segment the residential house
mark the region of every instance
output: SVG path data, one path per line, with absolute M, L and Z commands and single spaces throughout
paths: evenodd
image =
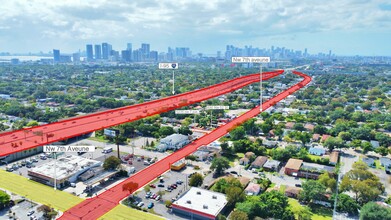
M 265 156 L 259 156 L 252 162 L 251 167 L 252 168 L 259 168 L 263 167 L 263 165 L 267 162 L 268 158 Z
M 319 176 L 320 175 L 325 172 L 334 173 L 335 168 L 334 167 L 322 165 L 314 163 L 309 163 L 303 162 L 301 167 L 300 168 L 299 173 L 299 177 L 315 179 L 317 179 Z
M 376 167 L 375 160 L 373 158 L 369 157 L 365 157 L 361 159 L 363 160 L 362 161 L 368 165 L 370 167 Z
M 338 163 L 339 155 L 339 151 L 332 151 L 332 153 L 330 155 L 329 160 L 329 164 L 334 166 Z
M 330 135 L 324 134 L 323 133 L 321 140 L 321 142 L 325 142 L 329 137 L 332 137 Z
M 305 129 L 310 132 L 313 132 L 315 125 L 310 123 L 306 123 L 304 126 Z
M 295 124 L 294 122 L 288 122 L 285 124 L 285 128 L 288 129 L 293 129 L 293 128 Z
M 191 155 L 195 156 L 197 161 L 204 161 L 208 158 L 209 154 L 209 151 L 203 150 L 198 150 Z
M 298 198 L 299 194 L 301 190 L 301 188 L 297 187 L 293 187 L 287 186 L 285 190 L 285 194 L 287 197 L 294 198 Z
M 290 158 L 285 166 L 285 174 L 287 175 L 294 176 L 298 176 L 299 171 L 301 166 L 302 166 L 303 160 L 297 159 L 295 159 L 291 158 L 291 160 Z
M 327 166 L 313 163 L 309 163 L 303 162 L 303 160 L 296 159 L 290 158 L 292 159 L 289 159 L 285 167 L 285 174 L 292 176 L 316 179 L 323 173 L 325 172 L 334 173 L 334 167 Z
M 260 185 L 255 183 L 250 182 L 246 188 L 245 187 L 245 191 L 246 195 L 258 195 L 260 193 L 261 189 Z
M 319 141 L 320 137 L 320 134 L 313 134 L 312 139 L 312 141 L 317 142 L 315 141 Z
M 274 148 L 278 146 L 278 141 L 273 141 L 265 140 L 261 143 L 264 145 L 268 148 Z
M 246 152 L 245 155 L 245 157 L 251 160 L 255 158 L 255 156 L 256 156 L 254 152 Z
M 309 150 L 309 154 L 313 155 L 322 156 L 326 153 L 326 149 L 325 148 L 315 147 L 311 147 Z
M 391 168 L 391 158 L 386 157 L 382 157 L 381 156 L 380 161 L 381 166 Z
M 240 165 L 244 165 L 245 166 L 249 164 L 250 162 L 249 158 L 245 157 L 244 157 L 240 159 L 239 162 Z
M 373 148 L 375 149 L 379 147 L 380 146 L 379 141 L 373 140 L 370 141 L 370 142 Z
M 267 171 L 276 171 L 278 172 L 281 167 L 280 166 L 281 162 L 276 160 L 269 160 L 263 165 L 263 169 Z

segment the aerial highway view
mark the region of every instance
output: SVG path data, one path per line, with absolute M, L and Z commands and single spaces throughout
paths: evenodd
M 391 45 L 388 40 L 391 33 L 391 4 L 386 1 L 289 1 L 214 0 L 210 1 L 120 1 L 67 1 L 4 1 L 0 7 L 0 173 L 0 219 L 37 220 L 59 219 L 64 220 L 256 220 L 260 219 L 305 220 L 391 220 Z

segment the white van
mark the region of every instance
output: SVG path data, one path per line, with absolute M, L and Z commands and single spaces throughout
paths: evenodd
M 112 152 L 113 150 L 113 148 L 111 147 L 105 147 L 102 152 L 102 153 L 106 154 Z

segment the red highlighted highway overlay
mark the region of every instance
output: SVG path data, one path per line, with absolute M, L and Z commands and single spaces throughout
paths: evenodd
M 229 132 L 233 128 L 260 113 L 260 107 L 258 106 L 239 117 L 222 126 L 221 126 L 204 136 L 172 154 L 139 172 L 96 197 L 88 199 L 73 207 L 65 212 L 60 219 L 68 220 L 85 219 L 97 219 L 115 207 L 122 199 L 126 198 L 129 194 L 128 192 L 122 190 L 122 185 L 126 183 L 133 182 L 137 183 L 140 188 L 168 170 L 169 170 L 171 164 L 181 159 L 195 151 L 201 146 L 206 145 L 223 136 Z M 312 78 L 300 72 L 292 71 L 295 74 L 304 78 L 302 81 L 292 86 L 286 90 L 270 99 L 262 104 L 263 111 L 274 105 L 289 95 L 302 88 L 311 81 Z M 244 77 L 246 82 L 243 82 L 243 77 L 228 81 L 231 88 L 220 88 L 215 92 L 232 91 L 232 88 L 238 89 L 238 85 L 242 86 L 259 81 L 259 74 L 254 74 Z M 270 76 L 270 79 L 274 73 L 278 75 L 282 73 L 282 71 L 269 73 L 262 78 L 265 79 Z M 202 99 L 207 96 L 211 96 L 210 91 L 209 94 L 205 94 L 204 97 L 198 97 Z M 167 102 L 171 98 L 175 98 L 176 96 L 166 98 Z M 227 82 L 215 85 L 225 84 Z M 192 98 L 190 102 L 194 103 Z M 185 93 L 190 95 L 192 93 Z

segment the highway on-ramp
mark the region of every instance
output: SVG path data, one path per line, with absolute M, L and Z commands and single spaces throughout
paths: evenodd
M 197 150 L 201 146 L 206 145 L 223 136 L 229 132 L 232 129 L 249 119 L 260 113 L 260 107 L 258 106 L 238 117 L 226 124 L 217 128 L 210 133 L 191 143 L 185 147 L 144 169 L 96 197 L 88 199 L 73 207 L 64 213 L 60 219 L 68 220 L 79 219 L 97 219 L 118 205 L 120 201 L 128 196 L 129 192 L 122 190 L 123 184 L 131 182 L 137 183 L 139 188 L 140 188 L 168 170 L 171 164 L 181 159 Z M 302 81 L 292 86 L 286 90 L 270 99 L 262 104 L 263 111 L 274 105 L 289 95 L 300 89 L 306 85 L 311 81 L 312 78 L 300 72 L 293 71 L 291 72 L 304 78 Z

